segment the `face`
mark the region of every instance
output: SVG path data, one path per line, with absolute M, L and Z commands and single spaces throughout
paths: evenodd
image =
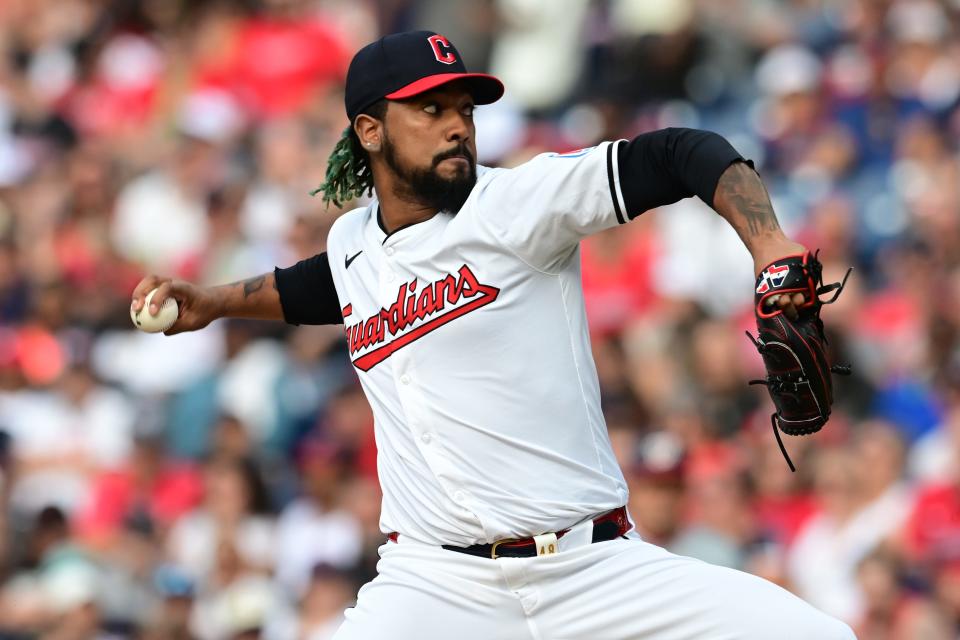
M 681 522 L 685 495 L 683 487 L 678 481 L 664 480 L 649 478 L 631 477 L 630 496 L 631 513 L 635 514 L 637 524 L 642 534 L 656 540 L 666 541 L 674 535 L 680 526 Z
M 394 189 L 401 195 L 438 210 L 457 212 L 462 206 L 476 182 L 476 156 L 475 129 L 473 120 L 474 102 L 471 95 L 461 83 L 451 83 L 432 91 L 404 101 L 390 101 L 380 130 L 382 159 L 393 177 Z
M 205 474 L 206 500 L 208 508 L 218 517 L 226 521 L 235 521 L 249 509 L 250 497 L 242 471 L 236 466 L 226 463 L 215 463 L 210 464 Z

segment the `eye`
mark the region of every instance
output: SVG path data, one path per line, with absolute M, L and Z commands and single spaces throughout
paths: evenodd
M 439 111 L 439 106 L 435 103 L 428 103 L 422 108 L 425 112 L 432 115 L 436 115 Z
M 468 104 L 463 107 L 462 112 L 464 116 L 471 117 L 474 115 L 475 109 L 475 105 L 472 104 Z

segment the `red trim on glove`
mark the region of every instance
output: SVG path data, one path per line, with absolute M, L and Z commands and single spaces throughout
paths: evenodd
M 771 312 L 764 312 L 764 303 L 766 299 L 775 295 L 799 293 L 805 293 L 805 302 L 797 308 L 802 309 L 811 307 L 816 303 L 815 283 L 807 267 L 812 256 L 811 252 L 807 251 L 801 254 L 795 254 L 784 256 L 767 264 L 756 276 L 755 282 L 759 281 L 761 277 L 770 267 L 787 260 L 794 258 L 802 258 L 802 264 L 807 276 L 807 287 L 803 288 L 797 287 L 786 289 L 773 288 L 769 291 L 762 294 L 760 299 L 756 301 L 755 311 L 758 316 L 767 319 L 775 317 L 783 313 L 783 309 L 777 308 Z M 795 264 L 791 265 L 791 269 L 796 268 Z

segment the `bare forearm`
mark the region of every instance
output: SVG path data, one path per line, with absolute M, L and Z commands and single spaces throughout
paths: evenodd
M 279 320 L 284 318 L 274 274 L 269 273 L 256 276 L 239 282 L 214 287 L 210 290 L 217 302 L 220 317 Z
M 728 167 L 718 181 L 713 201 L 715 210 L 732 225 L 753 257 L 757 272 L 771 262 L 791 253 L 799 253 L 805 250 L 803 246 L 788 239 L 781 228 L 775 214 L 768 194 L 760 178 L 755 171 L 743 162 L 735 162 Z

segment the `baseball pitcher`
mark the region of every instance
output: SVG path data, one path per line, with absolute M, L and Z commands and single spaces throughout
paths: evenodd
M 133 310 L 157 286 L 150 308 L 174 296 L 181 312 L 168 334 L 196 330 L 221 317 L 270 318 L 296 324 L 342 324 L 353 364 L 374 413 L 382 501 L 379 575 L 360 590 L 356 606 L 347 610 L 336 640 L 557 640 L 850 639 L 852 630 L 779 587 L 748 574 L 673 555 L 637 536 L 627 510 L 628 490 L 609 443 L 589 339 L 579 268 L 579 241 L 590 234 L 626 223 L 647 210 L 696 195 L 734 226 L 756 262 L 759 347 L 771 374 L 764 381 L 777 401 L 773 427 L 795 435 L 817 430 L 829 416 L 831 370 L 823 356 L 819 295 L 825 291 L 815 256 L 783 235 L 758 174 L 721 136 L 699 130 L 667 129 L 564 154 L 546 153 L 510 170 L 477 166 L 473 108 L 499 100 L 504 86 L 493 76 L 467 72 L 454 45 L 440 34 L 422 31 L 389 35 L 359 50 L 349 68 L 344 99 L 350 126 L 332 153 L 322 198 L 339 204 L 369 192 L 373 201 L 340 217 L 330 230 L 327 251 L 287 268 L 229 285 L 205 288 L 159 276 L 147 276 L 134 291 Z

